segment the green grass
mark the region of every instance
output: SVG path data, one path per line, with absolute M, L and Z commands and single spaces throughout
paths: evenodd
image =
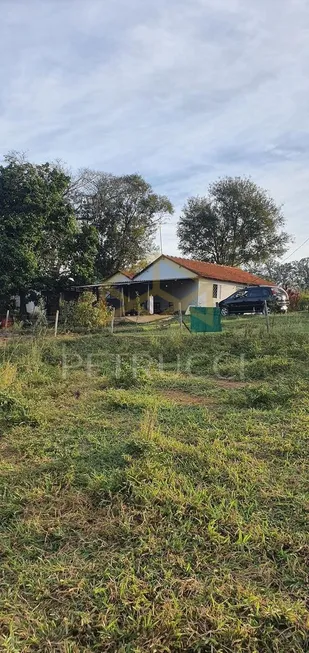
M 0 497 L 1 533 L 0 650 L 12 653 L 44 652 L 68 653 L 113 652 L 288 653 L 307 652 L 309 644 L 308 584 L 308 392 L 309 326 L 308 315 L 271 318 L 271 334 L 267 334 L 263 317 L 225 320 L 223 333 L 194 336 L 179 330 L 101 335 L 47 337 L 43 339 L 17 338 L 0 346 Z M 132 374 L 132 357 L 139 369 Z

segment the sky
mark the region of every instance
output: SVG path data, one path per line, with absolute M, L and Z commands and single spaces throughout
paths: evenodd
M 309 255 L 309 242 L 292 255 L 309 235 L 309 2 L 301 0 L 112 0 L 0 0 L 0 55 L 0 156 L 13 149 L 26 151 L 30 160 L 37 162 L 60 159 L 74 170 L 86 166 L 116 174 L 139 172 L 157 192 L 168 195 L 175 207 L 175 213 L 162 228 L 164 253 L 178 254 L 176 223 L 187 197 L 207 194 L 208 184 L 225 175 L 246 175 L 268 190 L 278 204 L 282 204 L 288 231 L 296 237 L 289 251 L 291 260 Z

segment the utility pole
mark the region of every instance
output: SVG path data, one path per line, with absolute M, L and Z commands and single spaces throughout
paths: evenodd
M 160 243 L 160 251 L 162 255 L 163 253 L 163 249 L 162 232 L 162 225 L 160 222 L 159 227 Z

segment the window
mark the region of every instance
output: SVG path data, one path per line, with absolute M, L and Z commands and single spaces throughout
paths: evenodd
M 216 299 L 218 298 L 218 284 L 213 284 L 213 298 Z
M 233 299 L 237 299 L 242 298 L 248 295 L 248 291 L 244 290 L 241 290 L 232 295 Z
M 254 298 L 260 298 L 263 293 L 262 289 L 259 287 L 255 287 L 257 288 L 250 288 L 248 291 L 248 296 Z

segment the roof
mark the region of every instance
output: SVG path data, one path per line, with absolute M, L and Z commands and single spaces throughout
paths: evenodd
M 223 281 L 254 285 L 269 285 L 271 282 L 236 267 L 220 265 L 196 260 L 164 255 L 168 259 L 202 277 Z
M 120 269 L 119 269 L 107 277 L 103 279 L 104 280 L 99 283 L 103 284 L 106 283 L 110 279 L 118 274 L 125 276 L 128 280 L 129 280 L 133 279 L 134 275 L 134 273 L 130 273 L 127 271 Z

